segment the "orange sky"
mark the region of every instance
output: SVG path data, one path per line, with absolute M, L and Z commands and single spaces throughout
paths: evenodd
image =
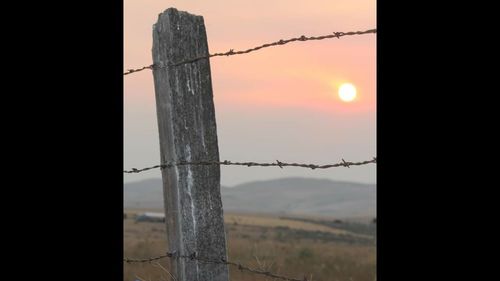
M 337 39 L 291 43 L 283 46 L 267 48 L 253 53 L 236 56 L 210 58 L 221 159 L 235 160 L 257 160 L 263 162 L 271 162 L 277 159 L 302 162 L 321 163 L 337 162 L 342 158 L 352 161 L 367 160 L 376 155 L 375 145 L 376 129 L 375 123 L 376 97 L 376 35 L 347 36 Z M 207 30 L 210 53 L 245 49 L 266 43 L 303 35 L 324 35 L 336 31 L 355 31 L 376 28 L 376 4 L 375 0 L 309 1 L 280 0 L 276 1 L 195 1 L 125 0 L 124 19 L 124 64 L 127 69 L 151 64 L 152 26 L 156 21 L 158 14 L 170 7 L 203 16 Z M 125 168 L 145 166 L 159 162 L 159 155 L 152 73 L 148 70 L 124 76 L 125 136 Z M 222 183 L 229 185 L 252 180 L 293 176 L 317 177 L 375 183 L 375 166 L 353 168 L 343 172 L 320 172 L 255 170 L 252 174 L 229 167 L 222 171 Z M 337 95 L 337 89 L 342 82 L 350 82 L 356 86 L 358 93 L 357 101 L 350 103 L 341 102 Z M 139 179 L 143 177 L 160 177 L 159 173 L 152 172 L 145 176 L 125 177 L 126 181 Z M 283 138 L 289 139 L 286 145 Z

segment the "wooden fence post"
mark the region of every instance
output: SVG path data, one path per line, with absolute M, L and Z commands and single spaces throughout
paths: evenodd
M 157 22 L 153 27 L 153 62 L 155 66 L 153 70 L 162 163 L 189 161 L 219 161 L 219 157 L 209 60 L 205 59 L 173 67 L 172 63 L 208 54 L 208 46 L 203 17 L 169 8 L 160 15 Z M 162 169 L 165 213 L 168 239 L 168 251 L 183 255 L 190 255 L 194 253 L 200 258 L 214 260 L 227 259 L 226 244 L 220 188 L 220 167 L 216 165 L 181 165 Z M 229 281 L 227 265 L 201 262 L 183 258 L 172 258 L 171 262 L 173 275 L 180 281 L 207 281 L 216 280 Z

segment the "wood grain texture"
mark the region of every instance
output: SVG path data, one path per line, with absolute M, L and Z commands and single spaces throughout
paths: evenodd
M 153 69 L 160 142 L 161 159 L 162 163 L 168 162 L 213 160 L 219 162 L 219 155 L 209 60 L 205 59 L 192 63 L 179 66 L 170 66 L 174 62 L 208 54 L 208 45 L 203 17 L 169 8 L 159 16 L 157 23 L 153 27 L 153 63 L 164 67 Z M 227 258 L 222 206 L 220 190 L 220 169 L 219 165 L 199 166 L 186 165 L 163 169 L 162 173 L 169 253 L 175 251 L 186 256 L 196 251 L 197 256 L 217 260 Z M 216 280 L 229 281 L 227 265 L 201 263 L 184 259 L 172 260 L 172 268 L 177 280 L 202 281 Z

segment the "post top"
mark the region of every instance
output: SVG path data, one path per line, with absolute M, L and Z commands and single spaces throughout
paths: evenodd
M 182 16 L 182 15 L 198 17 L 203 17 L 198 15 L 192 14 L 186 11 L 179 11 L 177 8 L 171 7 L 167 9 L 164 12 L 160 13 L 158 17 L 160 18 L 162 15 L 169 15 L 178 14 Z

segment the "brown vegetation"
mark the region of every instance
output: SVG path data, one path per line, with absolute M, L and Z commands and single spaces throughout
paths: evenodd
M 356 236 L 344 230 L 339 230 L 323 225 L 277 218 L 278 217 L 226 214 L 226 227 L 229 256 L 229 260 L 241 263 L 256 269 L 268 270 L 279 274 L 302 279 L 306 275 L 311 280 L 366 281 L 375 280 L 376 265 L 376 249 L 374 237 L 369 238 Z M 165 254 L 166 248 L 165 225 L 161 223 L 135 222 L 130 214 L 124 221 L 124 257 L 143 258 Z M 172 280 L 168 271 L 169 267 L 169 259 L 162 259 L 157 263 L 131 264 L 124 264 L 124 271 L 125 281 L 145 280 L 149 281 Z M 236 268 L 230 266 L 230 277 L 231 281 L 270 280 L 270 278 L 240 271 Z

